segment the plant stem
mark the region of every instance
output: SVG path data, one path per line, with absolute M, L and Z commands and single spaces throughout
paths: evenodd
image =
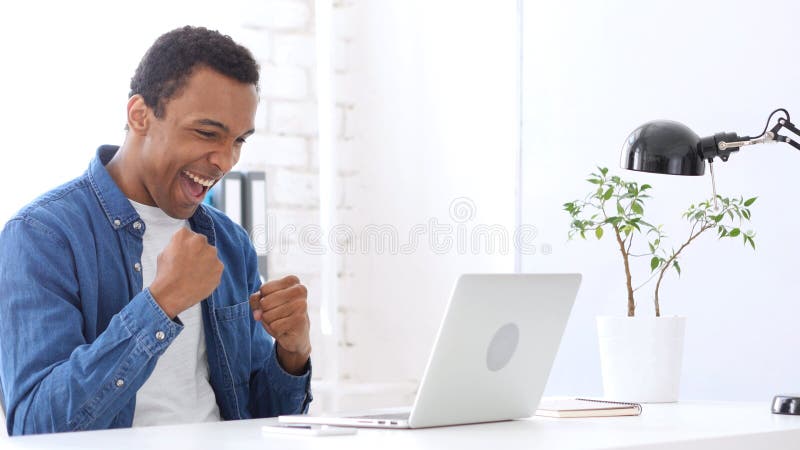
M 632 278 L 629 265 L 628 254 L 626 250 L 624 241 L 621 237 L 619 229 L 615 223 L 613 227 L 618 245 L 623 258 L 626 278 L 626 285 L 628 293 L 628 300 L 627 304 L 628 308 L 627 315 L 632 318 L 635 314 L 635 306 L 633 289 L 632 284 Z
M 687 241 L 683 243 L 680 247 L 666 262 L 660 271 L 658 279 L 656 284 L 654 301 L 656 317 L 660 317 L 660 312 L 659 291 L 661 282 L 666 272 L 679 255 L 693 240 L 706 231 L 714 227 L 713 223 L 704 225 L 696 234 L 691 234 Z

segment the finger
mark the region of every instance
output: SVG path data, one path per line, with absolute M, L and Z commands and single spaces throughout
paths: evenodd
M 271 326 L 273 322 L 295 315 L 305 316 L 307 313 L 307 307 L 305 301 L 297 299 L 298 300 L 284 304 L 278 307 L 262 312 L 262 321 Z
M 249 297 L 249 302 L 251 310 L 255 311 L 256 310 L 260 310 L 261 308 L 260 302 L 261 296 L 259 292 L 258 292 L 251 294 Z
M 293 301 L 294 300 L 301 300 L 305 301 L 307 298 L 307 288 L 301 284 L 297 284 L 295 285 L 283 290 L 275 292 L 267 296 L 262 297 L 259 301 L 262 310 L 267 311 L 271 309 L 276 308 Z
M 276 340 L 280 340 L 282 345 L 288 350 L 292 351 L 292 349 L 287 347 L 284 337 L 296 335 L 300 337 L 305 335 L 309 326 L 307 316 L 303 315 L 297 315 L 283 318 L 271 323 L 268 331 Z
M 249 299 L 249 303 L 252 313 L 253 317 L 255 321 L 261 321 L 262 317 L 262 309 L 260 305 L 260 295 L 257 291 L 256 293 L 250 295 Z
M 278 291 L 285 289 L 292 286 L 301 283 L 298 277 L 294 275 L 290 275 L 283 278 L 277 280 L 273 280 L 263 284 L 260 289 L 261 296 L 266 296 Z

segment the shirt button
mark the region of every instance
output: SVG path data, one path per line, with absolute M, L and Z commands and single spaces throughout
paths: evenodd
M 163 341 L 165 338 L 165 333 L 162 331 L 157 331 L 155 334 L 155 338 L 159 341 Z
M 123 379 L 117 379 L 115 383 L 116 386 L 121 388 L 122 387 L 123 387 L 125 383 Z
M 138 272 L 140 272 L 142 268 L 141 264 L 138 262 L 134 264 L 134 269 Z
M 142 225 L 141 226 L 141 222 L 137 221 L 133 223 L 133 228 L 137 230 L 141 229 Z
M 114 219 L 114 221 L 113 222 L 115 227 L 119 227 L 121 225 L 121 221 L 118 219 Z

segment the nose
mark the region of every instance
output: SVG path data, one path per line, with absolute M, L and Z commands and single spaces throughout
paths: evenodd
M 226 147 L 217 149 L 208 155 L 208 159 L 209 163 L 215 166 L 224 174 L 229 172 L 238 161 L 239 157 L 239 149 L 234 146 Z

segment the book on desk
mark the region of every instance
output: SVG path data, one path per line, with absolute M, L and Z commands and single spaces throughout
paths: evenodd
M 568 397 L 543 397 L 535 414 L 539 416 L 562 418 L 589 417 L 637 416 L 641 414 L 642 408 L 640 404 L 636 403 L 620 402 L 596 399 Z

